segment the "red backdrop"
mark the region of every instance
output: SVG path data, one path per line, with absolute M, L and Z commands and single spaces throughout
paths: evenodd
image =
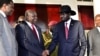
M 83 24 L 84 28 L 87 29 L 92 29 L 94 26 L 94 19 L 93 6 L 80 6 L 78 7 L 79 17 L 80 19 Z
M 33 9 L 36 10 L 39 20 L 43 21 L 44 23 L 48 24 L 49 21 L 56 20 L 57 22 L 60 21 L 60 16 L 58 12 L 59 12 L 60 5 L 50 4 L 24 4 L 16 3 L 14 7 L 14 11 L 13 15 L 8 17 L 9 18 L 9 22 L 13 22 L 17 20 L 20 15 L 24 15 L 25 11 L 25 10 L 29 9 Z

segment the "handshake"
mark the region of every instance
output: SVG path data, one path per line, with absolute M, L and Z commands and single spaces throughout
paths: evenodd
M 49 50 L 45 50 L 42 52 L 42 56 L 48 56 L 49 54 Z

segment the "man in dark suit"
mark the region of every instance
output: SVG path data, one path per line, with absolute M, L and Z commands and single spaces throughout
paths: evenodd
M 80 22 L 77 20 L 73 20 L 70 16 L 74 15 L 77 13 L 75 11 L 71 10 L 70 6 L 66 5 L 62 6 L 61 7 L 60 15 L 61 14 L 60 16 L 62 20 L 62 21 L 57 24 L 53 30 L 54 32 L 53 33 L 53 37 L 52 42 L 49 47 L 47 53 L 49 53 L 50 54 L 54 49 L 57 44 L 58 44 L 58 56 L 84 56 L 85 51 L 86 47 L 87 43 L 86 45 L 86 40 L 83 27 L 81 23 L 82 22 Z
M 27 11 L 26 9 L 25 16 L 25 21 L 24 21 L 16 26 L 16 38 L 18 42 L 18 56 L 43 56 L 44 54 L 43 49 L 44 51 L 44 46 L 42 36 L 41 31 L 39 27 L 35 25 L 35 23 L 37 20 L 37 15 L 35 11 L 33 10 L 28 9 Z

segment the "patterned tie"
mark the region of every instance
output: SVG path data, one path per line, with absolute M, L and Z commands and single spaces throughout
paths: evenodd
M 33 32 L 37 39 L 38 39 L 38 38 L 35 27 L 33 26 L 36 26 L 32 24 L 32 28 Z
M 67 23 L 65 23 L 65 29 L 66 39 L 68 39 L 68 30 Z

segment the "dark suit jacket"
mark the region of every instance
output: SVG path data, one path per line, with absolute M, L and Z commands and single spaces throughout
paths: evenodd
M 83 28 L 82 24 L 78 21 L 76 20 L 71 20 L 71 21 L 68 34 L 69 34 L 68 37 L 67 41 L 65 35 L 65 30 L 64 21 L 61 22 L 57 24 L 54 30 L 52 43 L 51 44 L 48 49 L 49 49 L 51 53 L 54 49 L 57 43 L 58 43 L 58 56 L 84 56 L 85 51 L 86 47 L 86 40 Z
M 40 39 L 40 43 L 39 41 L 33 33 L 31 28 L 30 28 L 26 22 L 22 22 L 22 23 L 16 26 L 16 38 L 18 42 L 18 56 L 41 56 L 43 49 L 44 51 L 44 46 L 41 32 L 40 27 L 39 29 L 36 25 L 36 27 L 39 33 Z

